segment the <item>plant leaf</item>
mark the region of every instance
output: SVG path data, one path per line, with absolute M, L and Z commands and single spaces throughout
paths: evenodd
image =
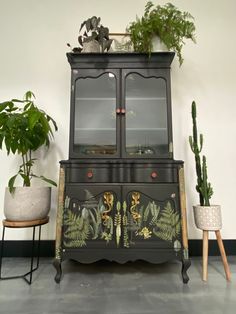
M 52 185 L 57 187 L 57 183 L 54 181 L 43 176 L 39 176 L 39 178 Z
M 32 110 L 34 111 L 30 112 L 29 119 L 29 128 L 32 130 L 33 129 L 35 125 L 38 121 L 41 116 L 41 112 L 37 110 Z
M 15 187 L 14 186 L 15 180 L 18 175 L 18 172 L 17 174 L 10 178 L 8 182 L 8 185 L 10 193 L 14 193 Z

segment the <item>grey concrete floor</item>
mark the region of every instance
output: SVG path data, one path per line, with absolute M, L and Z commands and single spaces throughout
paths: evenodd
M 34 274 L 31 287 L 22 279 L 0 281 L 0 314 L 43 314 L 52 313 L 59 314 L 63 313 L 68 314 L 72 313 L 87 314 L 167 314 L 180 313 L 197 314 L 195 313 L 214 314 L 222 313 L 231 314 L 236 313 L 236 257 L 228 257 L 232 274 L 232 279 L 230 283 L 226 282 L 220 257 L 209 257 L 209 275 L 208 282 L 204 283 L 201 279 L 201 258 L 192 258 L 192 265 L 188 272 L 190 280 L 187 285 L 183 285 L 180 274 L 181 265 L 178 261 L 159 265 L 153 265 L 140 261 L 123 265 L 103 261 L 89 265 L 84 265 L 71 261 L 64 261 L 63 266 L 63 279 L 59 285 L 54 282 L 55 271 L 52 265 L 52 259 L 42 257 L 39 268 Z M 21 272 L 27 271 L 26 266 L 28 259 L 18 258 L 4 258 L 4 274 L 9 276 Z

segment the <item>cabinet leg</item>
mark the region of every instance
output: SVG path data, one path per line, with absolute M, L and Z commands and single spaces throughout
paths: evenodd
M 224 247 L 223 242 L 222 240 L 220 231 L 218 230 L 219 231 L 215 231 L 216 236 L 218 244 L 222 259 L 225 272 L 226 276 L 226 278 L 229 282 L 231 279 L 231 275 L 229 267 L 227 260 L 227 259 Z
M 183 259 L 182 262 L 182 275 L 183 283 L 187 284 L 189 280 L 189 278 L 187 274 L 187 271 L 191 264 L 191 263 L 190 259 Z
M 55 268 L 57 272 L 55 278 L 54 278 L 56 283 L 60 283 L 62 274 L 61 261 L 58 259 L 54 259 L 53 264 L 53 265 Z
M 209 232 L 205 230 L 203 230 L 203 276 L 202 274 L 203 281 L 207 281 L 208 271 L 208 241 L 208 234 Z

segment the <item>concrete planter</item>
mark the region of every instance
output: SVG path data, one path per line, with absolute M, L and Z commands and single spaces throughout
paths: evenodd
M 221 209 L 220 205 L 203 206 L 197 205 L 198 206 L 193 206 L 195 223 L 197 228 L 208 231 L 216 231 L 221 229 L 222 228 L 222 224 Z
M 82 52 L 90 53 L 91 52 L 99 52 L 101 51 L 100 46 L 98 42 L 94 40 L 91 40 L 93 41 L 83 43 L 83 48 Z
M 4 206 L 4 214 L 7 220 L 16 221 L 23 221 L 41 219 L 47 217 L 50 209 L 51 201 L 51 187 L 16 187 L 14 194 L 10 193 L 7 187 L 5 191 Z

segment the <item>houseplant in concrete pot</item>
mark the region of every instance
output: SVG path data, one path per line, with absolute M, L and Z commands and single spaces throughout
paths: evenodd
M 113 40 L 109 38 L 109 29 L 101 24 L 101 19 L 100 17 L 92 16 L 93 17 L 89 18 L 82 23 L 80 27 L 78 39 L 79 46 L 71 49 L 74 52 L 102 52 L 109 51 L 110 48 Z M 70 48 L 71 48 L 71 44 L 67 44 Z
M 17 173 L 11 177 L 8 183 L 8 187 L 5 192 L 4 207 L 4 213 L 7 219 L 16 221 L 40 219 L 46 217 L 50 208 L 51 192 L 51 187 L 32 187 L 31 182 L 32 178 L 36 178 L 41 179 L 52 185 L 56 186 L 55 182 L 41 175 L 36 175 L 33 171 L 33 167 L 36 159 L 32 157 L 32 153 L 42 146 L 48 147 L 53 136 L 53 129 L 57 130 L 57 124 L 51 117 L 37 107 L 34 102 L 35 97 L 33 93 L 28 91 L 22 100 L 14 99 L 0 103 L 0 148 L 2 148 L 4 142 L 8 154 L 17 154 L 22 157 L 22 162 Z M 16 177 L 20 177 L 23 181 L 23 187 L 14 187 Z
M 197 182 L 196 189 L 199 195 L 199 205 L 194 206 L 194 216 L 196 225 L 198 229 L 205 230 L 220 230 L 222 227 L 221 210 L 220 205 L 210 205 L 210 199 L 213 194 L 213 190 L 211 185 L 208 181 L 207 170 L 206 158 L 203 154 L 202 159 L 200 155 L 203 145 L 203 136 L 201 133 L 198 139 L 197 123 L 196 119 L 197 115 L 196 104 L 193 100 L 192 105 L 192 113 L 193 131 L 193 135 L 189 137 L 189 142 L 191 149 L 194 154 L 195 158 L 195 165 L 197 178 Z
M 145 7 L 144 15 L 140 18 L 136 17 L 136 20 L 132 22 L 127 28 L 127 32 L 130 33 L 130 37 L 134 47 L 134 51 L 140 52 L 144 52 L 149 54 L 153 51 L 164 50 L 160 47 L 153 49 L 154 44 L 153 40 L 158 38 L 164 44 L 166 48 L 165 50 L 175 51 L 178 57 L 180 65 L 183 63 L 182 48 L 185 43 L 184 39 L 189 39 L 195 42 L 195 27 L 192 15 L 187 12 L 182 12 L 172 4 L 168 3 L 162 6 L 158 5 L 154 6 L 153 2 L 148 1 Z

